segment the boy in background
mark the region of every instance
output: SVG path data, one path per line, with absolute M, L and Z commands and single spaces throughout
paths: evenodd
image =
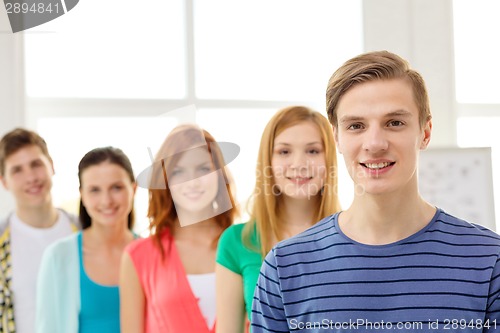
M 44 249 L 54 241 L 66 236 L 79 229 L 79 224 L 76 217 L 64 211 L 53 206 L 51 191 L 54 172 L 53 163 L 44 140 L 37 133 L 21 128 L 17 128 L 4 135 L 0 141 L 0 180 L 5 189 L 11 192 L 14 197 L 16 206 L 15 210 L 0 220 L 0 332 L 33 333 L 35 329 L 36 293 L 36 281 L 40 262 Z

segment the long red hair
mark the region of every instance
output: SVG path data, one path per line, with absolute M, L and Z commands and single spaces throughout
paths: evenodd
M 180 125 L 173 129 L 166 138 L 159 150 L 156 156 L 152 176 L 155 181 L 164 181 L 167 186 L 165 189 L 149 189 L 149 198 L 148 217 L 150 221 L 149 228 L 152 236 L 155 237 L 157 242 L 160 247 L 162 254 L 164 250 L 161 244 L 161 236 L 166 229 L 174 236 L 174 225 L 179 221 L 171 193 L 168 184 L 166 171 L 172 170 L 176 165 L 181 157 L 183 152 L 193 147 L 197 147 L 201 145 L 206 145 L 207 150 L 211 155 L 215 170 L 221 169 L 223 177 L 219 177 L 218 192 L 215 199 L 227 195 L 222 191 L 227 191 L 231 204 L 233 208 L 226 211 L 214 217 L 216 223 L 223 231 L 232 224 L 237 213 L 235 201 L 232 192 L 232 178 L 228 170 L 226 170 L 223 156 L 219 146 L 211 134 L 195 125 Z

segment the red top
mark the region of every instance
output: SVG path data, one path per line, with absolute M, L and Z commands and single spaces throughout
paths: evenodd
M 131 257 L 144 292 L 146 301 L 145 318 L 145 333 L 215 333 L 215 326 L 209 329 L 198 305 L 197 300 L 192 291 L 174 242 L 171 234 L 167 231 L 160 236 L 165 256 L 162 261 L 159 247 L 152 237 L 136 240 L 129 244 L 125 250 Z

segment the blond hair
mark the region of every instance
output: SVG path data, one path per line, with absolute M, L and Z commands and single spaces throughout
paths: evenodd
M 251 219 L 244 228 L 242 236 L 243 244 L 247 247 L 255 250 L 250 241 L 252 233 L 256 228 L 260 241 L 260 252 L 263 257 L 270 251 L 273 245 L 273 239 L 283 240 L 282 214 L 280 210 L 282 196 L 273 194 L 274 177 L 271 170 L 271 162 L 275 138 L 286 129 L 304 122 L 310 122 L 316 125 L 321 137 L 325 152 L 327 174 L 323 190 L 317 195 L 321 195 L 321 200 L 319 200 L 315 220 L 319 220 L 341 209 L 337 194 L 337 163 L 336 150 L 331 127 L 325 116 L 304 106 L 291 106 L 278 111 L 268 123 L 263 133 L 260 144 L 256 173 L 256 182 L 249 208 Z

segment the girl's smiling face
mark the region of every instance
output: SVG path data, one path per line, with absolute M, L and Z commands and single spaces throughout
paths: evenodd
M 136 185 L 131 181 L 129 173 L 119 165 L 106 161 L 104 162 L 90 166 L 84 170 L 81 175 L 81 186 L 80 190 L 82 202 L 92 220 L 92 224 L 98 224 L 110 226 L 119 223 L 123 223 L 126 227 L 128 220 L 128 216 L 133 207 L 133 201 Z
M 274 194 L 280 193 L 287 197 L 295 199 L 309 199 L 320 192 L 324 184 L 326 177 L 326 162 L 324 150 L 324 145 L 318 128 L 313 122 L 305 121 L 284 130 L 275 138 L 271 162 L 274 180 L 274 186 L 273 190 Z

